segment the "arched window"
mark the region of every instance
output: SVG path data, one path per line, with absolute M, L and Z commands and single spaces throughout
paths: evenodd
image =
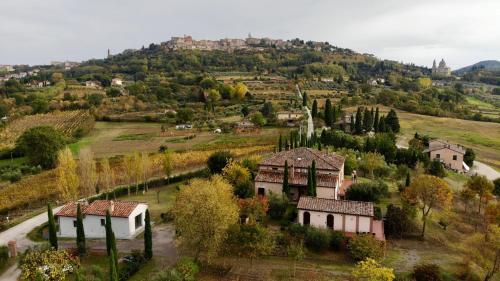
M 332 214 L 328 214 L 327 216 L 327 220 L 326 225 L 327 223 L 327 228 L 329 228 L 333 229 L 334 225 L 334 216 Z
M 310 213 L 308 212 L 304 212 L 303 217 L 303 225 L 310 225 Z

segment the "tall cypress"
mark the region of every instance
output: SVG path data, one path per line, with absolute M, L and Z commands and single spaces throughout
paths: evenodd
M 354 115 L 351 114 L 350 123 L 350 133 L 353 134 L 351 133 L 355 132 L 355 120 Z
M 330 126 L 331 122 L 332 106 L 330 99 L 327 99 L 325 103 L 324 116 L 324 118 L 326 126 Z
M 359 106 L 356 113 L 355 124 L 355 133 L 357 134 L 361 134 L 363 129 L 362 122 L 362 116 L 361 109 Z
M 307 172 L 307 195 L 310 196 L 314 196 L 313 183 L 311 169 L 311 168 L 309 165 Z
M 279 138 L 278 147 L 278 151 L 281 152 L 283 148 L 282 145 L 282 136 L 280 133 Z
M 406 187 L 410 186 L 411 182 L 410 174 L 411 173 L 407 172 L 405 183 L 405 187 Z
M 118 253 L 116 244 L 116 240 L 115 235 L 113 231 L 111 231 L 110 240 L 111 244 L 111 248 L 110 255 L 112 254 L 115 258 L 114 257 L 115 265 L 115 266 L 118 270 Z
M 378 129 L 378 131 L 383 133 L 388 131 L 387 130 L 387 129 L 385 121 L 385 117 L 386 116 L 382 115 L 379 120 Z
M 107 210 L 106 213 L 105 229 L 106 235 L 106 243 L 107 255 L 110 256 L 112 248 L 112 240 L 111 242 L 112 236 L 112 231 L 111 216 L 109 210 Z
M 76 240 L 77 244 L 77 249 L 79 256 L 85 256 L 86 254 L 86 245 L 84 229 L 83 222 L 83 217 L 80 204 L 77 204 L 77 215 L 76 228 L 77 236 Z
M 371 118 L 371 114 L 367 107 L 366 106 L 364 110 L 363 121 L 363 128 L 366 133 L 368 133 L 371 129 L 371 125 L 372 123 Z
M 316 98 L 313 102 L 312 108 L 311 110 L 312 118 L 316 118 L 318 115 L 318 108 L 317 101 Z
M 55 220 L 53 214 L 52 208 L 50 202 L 47 206 L 48 219 L 48 223 L 49 237 L 50 246 L 57 250 L 58 248 L 58 244 L 56 227 Z
M 316 164 L 314 159 L 312 162 L 311 170 L 311 174 L 312 186 L 313 196 L 316 196 L 317 181 L 316 168 Z
M 111 252 L 109 258 L 109 280 L 112 281 L 118 281 L 118 272 L 116 264 L 117 264 L 117 258 L 113 252 Z
M 387 127 L 387 129 L 389 128 L 393 131 L 391 132 L 397 133 L 400 131 L 400 127 L 399 120 L 397 114 L 394 110 L 395 109 L 391 109 L 388 114 L 385 120 L 385 123 Z
M 379 130 L 379 108 L 377 107 L 375 112 L 374 121 L 374 125 L 373 125 L 375 132 L 378 132 Z
M 145 223 L 144 242 L 144 257 L 149 260 L 153 257 L 152 240 L 152 234 L 150 216 L 149 211 L 147 208 L 145 215 Z
M 286 194 L 288 197 L 290 194 L 290 189 L 288 180 L 289 178 L 289 172 L 288 163 L 286 159 L 285 164 L 283 176 L 282 193 Z
M 307 105 L 307 93 L 305 92 L 304 91 L 302 95 L 303 101 L 302 99 L 302 104 L 305 108 Z

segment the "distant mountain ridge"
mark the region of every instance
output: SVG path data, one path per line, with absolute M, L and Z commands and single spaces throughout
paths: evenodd
M 481 61 L 472 65 L 461 68 L 453 71 L 453 74 L 458 75 L 462 75 L 468 72 L 469 72 L 480 69 L 489 70 L 500 70 L 500 61 L 494 60 L 484 60 L 486 61 Z

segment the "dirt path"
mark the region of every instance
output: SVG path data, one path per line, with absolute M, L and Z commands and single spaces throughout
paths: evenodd
M 309 108 L 306 106 L 304 106 L 304 107 L 307 112 L 308 116 L 307 125 L 307 137 L 309 137 L 309 138 L 313 135 L 314 129 L 314 125 L 311 112 Z M 302 94 L 298 85 L 296 85 L 297 92 L 300 99 L 302 102 Z
M 486 176 L 489 180 L 494 180 L 498 178 L 500 178 L 500 173 L 490 166 L 484 163 L 478 161 L 474 161 L 474 164 L 471 170 L 472 170 L 472 173 L 475 173 Z

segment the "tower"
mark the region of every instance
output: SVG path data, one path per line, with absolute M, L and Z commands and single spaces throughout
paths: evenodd
M 110 58 L 111 57 L 111 53 L 109 48 L 108 47 L 107 54 L 107 58 Z

